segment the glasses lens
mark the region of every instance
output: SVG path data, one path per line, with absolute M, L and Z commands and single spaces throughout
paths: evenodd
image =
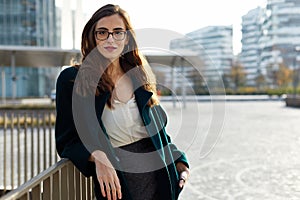
M 102 40 L 106 40 L 108 37 L 108 33 L 109 35 L 108 31 L 104 30 L 100 30 L 102 31 L 97 31 L 96 34 L 97 39 Z
M 114 31 L 113 34 L 114 39 L 117 40 L 123 40 L 125 37 L 126 32 L 124 31 Z
M 94 32 L 96 33 L 96 38 L 99 40 L 104 40 L 108 39 L 109 35 L 111 34 L 115 40 L 116 40 L 120 41 L 124 39 L 126 34 L 126 31 L 117 31 L 109 32 L 106 30 L 102 30 Z

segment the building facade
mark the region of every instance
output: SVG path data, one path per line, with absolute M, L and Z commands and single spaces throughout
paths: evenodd
M 181 49 L 185 49 L 190 50 L 197 53 L 203 61 L 202 74 L 202 78 L 207 84 L 212 86 L 216 82 L 221 80 L 223 74 L 228 72 L 231 67 L 233 59 L 232 35 L 233 33 L 232 26 L 209 26 L 189 33 L 183 38 L 178 39 L 171 41 L 170 46 L 170 50 Z M 202 85 L 202 83 L 196 83 L 196 85 Z
M 232 36 L 233 33 L 232 26 L 210 26 L 192 32 L 185 35 L 192 39 L 194 43 L 196 43 L 201 49 L 202 53 L 207 54 L 214 68 L 218 70 L 221 74 L 229 70 L 231 66 L 233 58 Z
M 0 0 L 0 45 L 5 46 L 27 46 L 50 47 L 60 47 L 60 37 L 59 32 L 57 29 L 57 21 L 55 0 Z M 33 68 L 29 66 L 18 67 L 14 70 L 8 66 L 1 66 L 1 88 L 5 88 L 0 91 L 1 96 L 9 97 L 42 97 L 50 94 L 52 89 L 54 89 L 56 77 L 60 66 L 51 68 Z M 12 88 L 15 83 L 16 87 L 16 94 L 13 94 L 11 87 Z
M 57 47 L 61 45 L 57 43 L 56 27 L 55 0 L 0 0 L 0 25 L 1 29 L 0 34 L 0 45 L 11 45 L 34 46 Z
M 268 0 L 265 8 L 257 8 L 250 11 L 242 17 L 242 50 L 239 59 L 245 68 L 247 75 L 247 85 L 260 85 L 254 80 L 259 77 L 263 77 L 266 86 L 271 88 L 280 87 L 276 82 L 276 73 L 283 68 L 293 71 L 297 68 L 297 63 L 300 62 L 296 59 L 300 49 L 300 0 Z
M 268 79 L 272 76 L 273 72 L 278 70 L 279 66 L 283 66 L 293 70 L 296 66 L 297 49 L 300 45 L 300 0 L 268 0 L 266 11 L 266 16 L 262 28 L 262 36 L 260 42 L 261 46 L 260 65 L 261 71 L 265 74 L 269 82 L 272 86 L 272 81 Z
M 241 52 L 239 56 L 239 61 L 244 68 L 246 75 L 246 84 L 249 86 L 255 86 L 257 77 L 260 73 L 260 67 L 259 69 L 260 61 L 260 57 L 261 49 L 259 43 L 262 33 L 262 27 L 264 16 L 265 11 L 262 7 L 257 7 L 257 8 L 249 11 L 246 15 L 242 16 L 242 47 Z

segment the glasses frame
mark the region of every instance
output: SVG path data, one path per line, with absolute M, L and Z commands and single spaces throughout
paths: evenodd
M 125 39 L 126 37 L 127 31 L 117 30 L 110 32 L 106 30 L 100 30 L 102 31 L 98 30 L 100 31 L 95 31 L 94 33 L 96 38 L 101 41 L 104 41 L 108 39 L 111 34 L 113 38 L 113 39 L 117 41 L 121 41 Z M 97 35 L 98 35 L 99 32 L 107 32 L 108 34 L 106 38 L 104 39 L 99 39 Z M 124 33 L 124 37 L 121 39 L 116 38 L 115 34 L 117 33 L 121 33 L 120 32 Z

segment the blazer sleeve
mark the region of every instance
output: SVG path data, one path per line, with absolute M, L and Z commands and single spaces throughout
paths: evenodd
M 158 121 L 160 121 L 160 130 L 161 138 L 165 138 L 165 140 L 163 140 L 163 146 L 168 145 L 171 151 L 173 159 L 174 158 L 175 158 L 174 162 L 177 163 L 177 162 L 181 162 L 184 163 L 189 169 L 189 163 L 186 155 L 183 151 L 179 150 L 175 144 L 173 143 L 172 142 L 171 138 L 166 132 L 165 128 L 167 124 L 167 117 L 166 113 L 163 108 L 159 105 L 157 106 L 155 106 L 155 111 L 158 118 L 159 118 Z
M 93 162 L 88 161 L 90 153 L 83 144 L 76 130 L 73 118 L 72 109 L 72 94 L 74 82 L 76 76 L 77 70 L 73 66 L 62 71 L 59 75 L 56 84 L 56 119 L 55 130 L 56 148 L 59 155 L 61 157 L 70 159 L 75 166 L 87 177 L 95 174 L 95 167 Z

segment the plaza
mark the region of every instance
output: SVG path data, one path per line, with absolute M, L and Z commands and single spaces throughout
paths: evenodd
M 213 122 L 209 119 L 211 112 L 212 103 L 188 103 L 187 108 L 182 110 L 180 107 L 174 109 L 170 103 L 164 106 L 168 113 L 170 118 L 168 127 L 170 132 L 180 130 L 182 131 L 174 138 L 179 148 L 186 148 L 185 150 L 191 163 L 191 176 L 181 195 L 181 200 L 261 200 L 293 200 L 300 199 L 300 162 L 299 158 L 300 148 L 300 122 L 299 124 L 300 113 L 300 109 L 286 107 L 283 101 L 261 102 L 263 101 L 249 101 L 247 102 L 225 102 L 225 116 L 220 116 L 220 120 L 224 119 L 219 134 L 216 141 L 208 141 L 207 147 L 200 141 L 202 137 L 200 132 L 195 132 L 195 127 L 191 124 L 199 122 L 196 129 L 204 132 L 214 128 L 208 124 Z M 199 112 L 198 119 L 190 113 Z M 194 137 L 194 141 L 186 141 Z M 177 130 L 171 128 L 170 126 L 174 126 Z M 193 133 L 193 137 L 188 135 Z M 181 113 L 189 113 L 186 115 Z

